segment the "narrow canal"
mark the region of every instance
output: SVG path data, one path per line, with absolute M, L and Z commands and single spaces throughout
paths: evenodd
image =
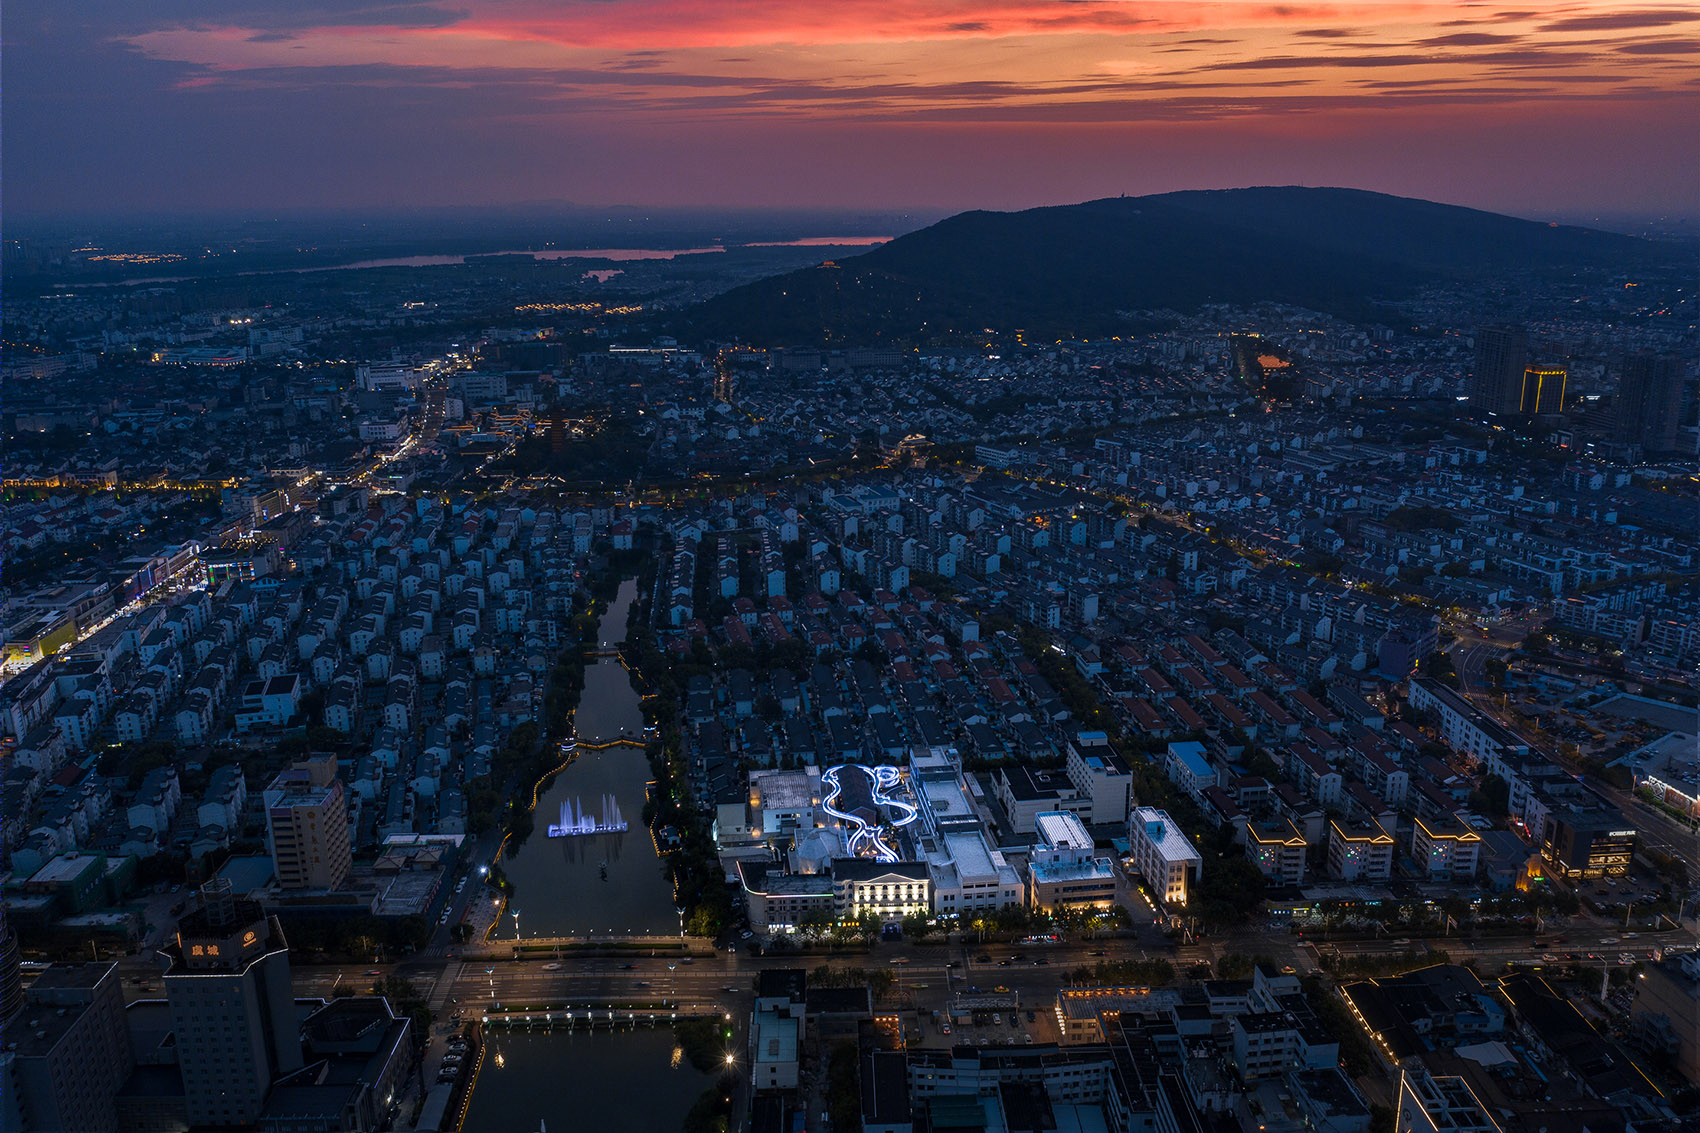
M 679 1129 L 691 1106 L 715 1078 L 694 1069 L 681 1053 L 670 1028 L 621 1032 L 492 1033 L 462 1133 L 536 1133 L 545 1122 L 549 1133 L 662 1133 Z M 498 1050 L 503 1055 L 498 1068 L 494 1056 Z
M 517 852 L 510 849 L 503 866 L 516 891 L 509 910 L 519 909 L 517 932 L 524 937 L 678 933 L 680 927 L 667 875 L 641 818 L 650 770 L 642 747 L 619 746 L 590 751 L 588 746 L 627 737 L 641 741 L 643 724 L 639 696 L 618 657 L 603 657 L 587 668 L 583 695 L 576 716 L 579 754 L 539 799 L 534 831 Z M 623 833 L 547 838 L 546 828 L 557 821 L 563 802 L 571 802 L 576 812 L 604 813 L 604 796 L 611 796 L 629 828 Z M 624 580 L 598 627 L 600 647 L 611 650 L 625 638 L 628 611 L 636 595 L 636 581 Z M 516 923 L 510 915 L 496 928 L 493 939 L 512 939 Z

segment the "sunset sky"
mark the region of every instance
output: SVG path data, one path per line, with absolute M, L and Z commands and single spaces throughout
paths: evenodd
M 18 0 L 5 10 L 5 202 L 11 219 L 89 212 L 479 205 L 557 199 L 589 204 L 1008 208 L 1179 188 L 1285 183 L 1350 185 L 1532 215 L 1596 211 L 1695 211 L 1700 162 L 1700 10 L 1694 3 L 1244 3 L 1227 0 L 322 0 Z

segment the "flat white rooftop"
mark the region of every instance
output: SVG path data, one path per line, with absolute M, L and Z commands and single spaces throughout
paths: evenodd
M 961 881 L 965 883 L 980 882 L 998 877 L 1000 863 L 994 861 L 992 853 L 981 835 L 976 832 L 946 834 L 943 839 L 944 847 L 951 858 Z
M 1129 826 L 1132 830 L 1143 833 L 1144 838 L 1155 847 L 1157 853 L 1166 861 L 1202 862 L 1201 855 L 1170 816 L 1164 811 L 1148 807 L 1140 807 L 1135 811 Z
M 793 1017 L 780 1015 L 774 1012 L 763 1011 L 756 1013 L 754 1017 L 756 1032 L 754 1046 L 754 1056 L 757 1063 L 783 1063 L 796 1062 L 798 1055 L 798 1020 Z
M 1084 825 L 1075 814 L 1065 811 L 1040 812 L 1036 817 L 1036 826 L 1038 837 L 1045 846 L 1056 849 L 1075 849 L 1089 851 L 1093 849 L 1094 842 Z

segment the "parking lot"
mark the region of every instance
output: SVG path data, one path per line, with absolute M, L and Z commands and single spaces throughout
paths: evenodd
M 981 1009 L 954 1013 L 949 1018 L 942 1012 L 904 1013 L 905 1041 L 911 1045 L 944 1048 L 960 1044 L 987 1046 L 1024 1046 L 1059 1042 L 1059 1034 L 1052 1004 L 1044 1003 L 999 1010 Z

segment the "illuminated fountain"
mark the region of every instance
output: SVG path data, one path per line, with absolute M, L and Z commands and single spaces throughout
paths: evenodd
M 581 805 L 577 796 L 561 801 L 558 822 L 547 827 L 547 834 L 550 838 L 625 832 L 629 827 L 621 812 L 615 796 L 611 793 L 604 793 L 601 798 L 600 815 L 595 815 Z

